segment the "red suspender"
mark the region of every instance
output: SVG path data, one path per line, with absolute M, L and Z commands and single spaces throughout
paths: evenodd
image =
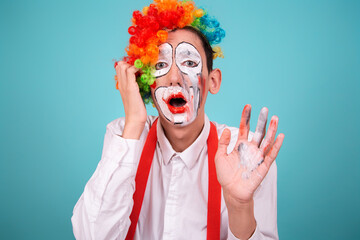
M 210 122 L 210 133 L 207 141 L 208 149 L 209 182 L 208 199 L 207 231 L 207 240 L 219 240 L 220 237 L 221 190 L 221 187 L 217 179 L 215 164 L 214 160 L 218 145 L 218 140 L 217 131 L 215 125 Z M 126 240 L 133 240 L 145 192 L 147 182 L 153 158 L 157 141 L 157 136 L 156 129 L 157 121 L 156 119 L 150 129 L 142 152 L 135 179 L 136 185 L 135 192 L 133 196 L 134 201 L 134 205 L 130 216 L 131 224 L 126 237 Z
M 209 136 L 207 141 L 208 149 L 208 167 L 209 171 L 208 198 L 208 202 L 207 225 L 207 240 L 220 240 L 220 224 L 221 202 L 221 187 L 217 179 L 215 164 L 215 155 L 217 151 L 218 147 L 218 137 L 216 128 L 214 124 L 210 121 L 210 131 Z
M 141 209 L 146 187 L 147 182 L 152 162 L 155 151 L 157 140 L 157 134 L 156 127 L 158 118 L 156 119 L 151 127 L 149 132 L 142 152 L 137 171 L 135 179 L 135 191 L 133 197 L 134 201 L 134 205 L 130 216 L 131 224 L 126 237 L 126 240 L 134 240 L 135 231 Z

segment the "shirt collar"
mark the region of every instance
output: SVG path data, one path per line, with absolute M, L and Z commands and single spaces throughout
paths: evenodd
M 180 153 L 175 151 L 172 147 L 165 135 L 161 123 L 157 124 L 157 136 L 161 152 L 163 157 L 164 163 L 166 165 L 168 164 L 173 156 L 176 155 L 180 156 L 187 168 L 191 169 L 197 161 L 200 153 L 207 142 L 207 140 L 210 130 L 210 123 L 208 118 L 205 114 L 204 122 L 205 120 L 204 126 L 200 134 L 194 142 L 186 149 Z

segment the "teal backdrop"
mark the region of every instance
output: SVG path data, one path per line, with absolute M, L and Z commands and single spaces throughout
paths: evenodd
M 252 131 L 261 107 L 268 106 L 270 115 L 279 115 L 279 132 L 285 133 L 285 141 L 277 159 L 278 171 L 278 226 L 280 239 L 356 239 L 360 233 L 360 186 L 359 129 L 360 53 L 360 1 L 340 0 L 311 0 L 295 1 L 283 0 L 263 1 L 259 0 L 217 1 L 198 0 L 196 5 L 204 7 L 219 20 L 226 32 L 226 37 L 222 45 L 226 57 L 216 61 L 215 66 L 222 69 L 223 79 L 220 93 L 208 98 L 206 111 L 211 120 L 238 127 L 243 106 L 248 103 L 253 105 Z M 72 209 L 100 160 L 106 124 L 124 114 L 120 95 L 114 88 L 113 59 L 121 59 L 129 37 L 127 32 L 132 11 L 149 4 L 148 0 L 128 1 L 109 1 L 2 0 L 0 4 L 0 92 L 1 126 L 0 211 L 0 239 L 74 239 L 71 223 Z M 156 114 L 155 109 L 148 105 L 148 114 Z

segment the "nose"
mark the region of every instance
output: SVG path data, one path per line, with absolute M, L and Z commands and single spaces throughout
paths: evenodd
M 183 84 L 183 79 L 180 70 L 175 63 L 171 66 L 169 73 L 169 82 L 170 86 L 182 86 Z

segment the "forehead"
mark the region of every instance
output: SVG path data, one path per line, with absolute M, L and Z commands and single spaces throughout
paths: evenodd
M 202 45 L 202 43 L 198 35 L 188 30 L 182 29 L 177 29 L 177 30 L 169 32 L 167 42 L 174 48 L 176 48 L 178 44 L 182 43 L 180 42 L 185 42 L 189 43 L 194 46 L 201 55 L 202 57 L 203 58 L 205 54 L 205 51 Z

